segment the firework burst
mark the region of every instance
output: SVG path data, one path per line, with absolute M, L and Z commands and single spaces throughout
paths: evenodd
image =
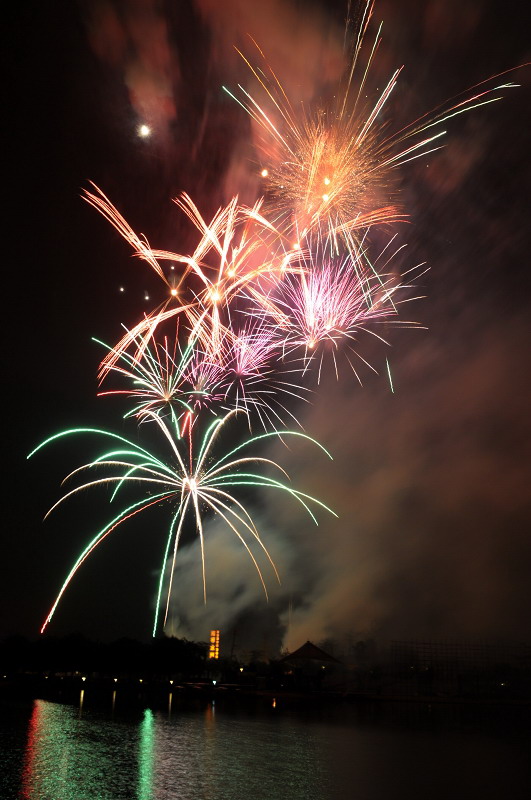
M 318 247 L 315 252 L 307 251 L 306 267 L 296 274 L 287 276 L 270 294 L 261 298 L 261 306 L 255 310 L 275 326 L 281 339 L 284 354 L 302 351 L 305 372 L 317 357 L 319 365 L 318 375 L 320 382 L 321 368 L 326 351 L 332 356 L 337 376 L 338 372 L 336 355 L 340 349 L 344 350 L 351 367 L 359 380 L 358 373 L 348 355 L 349 351 L 374 370 L 352 345 L 363 331 L 387 342 L 374 330 L 374 326 L 390 323 L 417 327 L 415 323 L 398 319 L 398 305 L 417 299 L 411 296 L 412 285 L 396 275 L 377 271 L 378 262 L 387 255 L 383 269 L 385 269 L 404 245 L 388 253 L 393 237 L 373 264 L 368 261 L 366 248 L 362 247 L 359 256 L 351 252 L 342 257 L 332 256 Z M 407 273 L 416 273 L 424 265 L 420 264 Z
M 223 384 L 225 395 L 224 400 L 229 407 L 242 408 L 247 412 L 250 423 L 251 411 L 255 412 L 265 430 L 275 429 L 287 415 L 299 425 L 297 418 L 288 407 L 289 399 L 306 400 L 305 394 L 307 390 L 294 376 L 301 377 L 303 370 L 299 365 L 287 364 L 284 356 L 284 342 L 278 327 L 265 320 L 263 316 L 249 313 L 244 323 L 235 329 L 226 356 L 227 369 Z
M 124 396 L 135 403 L 133 408 L 128 410 L 125 417 L 133 416 L 141 421 L 150 418 L 151 413 L 171 415 L 174 421 L 184 413 L 193 410 L 186 401 L 187 393 L 183 388 L 187 371 L 195 353 L 193 345 L 189 343 L 184 350 L 180 347 L 178 335 L 179 329 L 177 324 L 172 337 L 165 336 L 162 341 L 157 341 L 154 336 L 147 341 L 141 336 L 135 338 L 136 354 L 141 353 L 141 358 L 124 350 L 119 352 L 96 339 L 93 340 L 104 346 L 111 355 L 117 355 L 117 359 L 103 377 L 114 375 L 127 380 L 128 388 L 100 391 L 97 396 Z M 177 417 L 175 410 L 177 406 L 178 412 Z
M 374 8 L 374 0 L 366 0 L 360 24 L 350 37 L 352 42 L 350 61 L 331 102 L 318 102 L 308 108 L 299 102 L 294 106 L 257 43 L 253 41 L 258 53 L 254 62 L 238 50 L 257 83 L 260 102 L 240 84 L 236 95 L 224 86 L 225 91 L 242 106 L 256 124 L 259 132 L 258 148 L 264 185 L 276 212 L 285 213 L 287 229 L 298 242 L 324 228 L 333 243 L 338 237 L 357 240 L 358 232 L 370 227 L 403 219 L 404 215 L 398 205 L 387 202 L 395 187 L 394 170 L 405 163 L 433 152 L 441 147 L 441 138 L 447 132 L 440 127 L 451 117 L 501 99 L 495 92 L 515 86 L 511 83 L 486 88 L 481 84 L 453 102 L 446 103 L 399 130 L 391 133 L 384 114 L 403 67 L 396 69 L 382 89 L 376 89 L 370 101 L 369 79 L 373 62 L 381 42 L 381 23 L 372 42 L 366 48 L 366 37 Z
M 62 496 L 52 507 L 46 516 L 69 498 L 86 489 L 108 485 L 115 486 L 110 500 L 114 500 L 124 485 L 131 483 L 142 490 L 142 498 L 124 508 L 103 527 L 82 551 L 69 572 L 42 627 L 41 632 L 47 627 L 66 589 L 82 564 L 100 543 L 120 525 L 147 509 L 165 503 L 171 506 L 169 528 L 160 576 L 153 633 L 157 630 L 159 612 L 168 562 L 172 562 L 166 594 L 166 615 L 169 606 L 176 555 L 186 519 L 192 517 L 200 541 L 203 589 L 204 599 L 206 603 L 206 583 L 204 515 L 209 512 L 219 515 L 244 546 L 256 569 L 266 596 L 267 590 L 263 574 L 252 548 L 253 542 L 264 553 L 278 579 L 276 567 L 249 513 L 241 501 L 232 493 L 235 487 L 243 486 L 278 490 L 287 493 L 301 504 L 318 524 L 309 504 L 315 504 L 333 513 L 320 501 L 286 484 L 287 474 L 276 462 L 264 457 L 242 455 L 242 451 L 273 433 L 252 437 L 215 459 L 213 449 L 220 432 L 231 418 L 242 411 L 234 410 L 212 422 L 196 448 L 191 428 L 188 437 L 182 438 L 177 426 L 170 426 L 154 411 L 145 409 L 142 416 L 150 417 L 157 426 L 169 450 L 169 457 L 163 459 L 119 435 L 96 429 L 71 429 L 50 437 L 29 454 L 28 458 L 50 442 L 72 435 L 88 433 L 113 439 L 118 445 L 70 473 L 65 481 L 97 469 L 111 473 L 81 483 Z M 312 442 L 331 457 L 323 447 L 304 433 L 282 430 L 281 436 L 296 436 Z M 255 471 L 252 465 L 263 465 L 273 469 L 283 480 Z
M 393 199 L 395 169 L 440 147 L 447 119 L 501 98 L 496 93 L 515 84 L 492 86 L 493 78 L 399 129 L 388 119 L 402 67 L 395 70 L 379 89 L 371 89 L 373 65 L 381 40 L 381 24 L 368 42 L 374 0 L 364 0 L 360 24 L 352 37 L 348 66 L 331 102 L 292 103 L 259 47 L 253 61 L 240 52 L 257 84 L 253 94 L 241 86 L 231 95 L 255 121 L 266 197 L 247 207 L 235 197 L 207 220 L 187 193 L 174 201 L 193 226 L 196 243 L 189 254 L 153 248 L 145 236 L 137 234 L 109 199 L 94 183 L 83 197 L 117 230 L 134 252 L 159 278 L 162 288 L 158 304 L 128 328 L 117 343 L 109 348 L 99 367 L 100 394 L 125 396 L 131 406 L 125 415 L 139 423 L 138 436 L 160 436 L 166 448 L 162 457 L 122 436 L 94 428 L 78 428 L 62 432 L 40 444 L 31 455 L 50 442 L 85 433 L 112 440 L 112 447 L 65 478 L 77 482 L 50 510 L 83 490 L 110 485 L 114 503 L 128 485 L 140 492 L 140 498 L 124 507 L 95 535 L 72 566 L 42 627 L 46 628 L 72 579 L 93 550 L 124 522 L 158 505 L 169 508 L 169 524 L 158 586 L 154 632 L 158 630 L 160 609 L 165 624 L 170 602 L 178 547 L 189 528 L 200 540 L 203 595 L 206 600 L 205 519 L 217 514 L 242 543 L 254 564 L 267 597 L 266 583 L 258 558 L 264 557 L 278 579 L 277 569 L 240 495 L 256 488 L 287 493 L 315 518 L 312 508 L 316 505 L 330 511 L 322 502 L 291 487 L 282 466 L 267 458 L 247 453 L 274 437 L 282 440 L 297 436 L 318 444 L 303 432 L 284 430 L 284 422 L 308 390 L 302 383 L 308 370 L 316 365 L 319 384 L 324 356 L 330 355 L 338 375 L 337 354 L 343 352 L 359 380 L 351 354 L 372 368 L 357 349 L 360 332 L 381 338 L 376 326 L 397 322 L 399 304 L 413 299 L 407 273 L 401 277 L 388 265 L 401 247 L 393 250 L 394 235 L 376 259 L 372 260 L 371 229 L 405 218 Z M 221 431 L 239 414 L 246 420 L 250 437 L 217 456 Z M 255 417 L 265 432 L 253 436 Z M 118 380 L 118 388 L 106 388 L 111 379 Z

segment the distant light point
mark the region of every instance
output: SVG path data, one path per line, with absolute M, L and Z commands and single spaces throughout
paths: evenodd
M 144 124 L 141 124 L 138 129 L 138 133 L 142 138 L 146 138 L 150 136 L 151 134 L 151 129 L 148 125 Z
M 261 172 L 261 176 L 264 178 L 268 176 L 268 170 L 264 168 Z

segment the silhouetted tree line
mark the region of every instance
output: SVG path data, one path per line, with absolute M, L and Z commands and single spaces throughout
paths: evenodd
M 70 674 L 81 673 L 87 675 L 154 678 L 159 677 L 173 677 L 191 678 L 202 673 L 208 648 L 206 644 L 170 637 L 161 637 L 145 643 L 125 638 L 109 643 L 94 642 L 79 634 L 72 634 L 62 638 L 45 637 L 32 641 L 19 636 L 6 639 L 0 644 L 0 669 L 3 675 L 13 675 L 26 673 L 43 674 Z

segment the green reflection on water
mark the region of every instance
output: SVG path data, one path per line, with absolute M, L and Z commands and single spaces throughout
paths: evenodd
M 135 775 L 138 768 L 135 744 L 138 740 L 138 728 L 110 723 L 104 726 L 94 724 L 93 720 L 80 716 L 84 697 L 80 697 L 80 706 L 76 711 L 75 707 L 39 700 L 35 701 L 29 724 L 22 779 L 21 800 L 113 800 L 117 798 L 130 798 L 131 775 Z M 147 800 L 151 796 L 145 792 L 138 796 L 143 800 Z
M 139 717 L 134 711 L 116 719 L 92 709 L 84 694 L 80 694 L 78 707 L 39 700 L 35 701 L 28 731 L 20 800 L 211 800 L 247 800 L 251 797 L 277 798 L 289 795 L 294 800 L 313 800 L 317 797 L 331 798 L 327 775 L 309 727 L 288 718 L 222 712 L 218 715 L 213 702 L 192 711 L 180 709 L 170 718 L 164 713 L 145 709 Z
M 23 788 L 22 797 L 33 800 L 37 798 L 60 798 L 60 800 L 72 800 L 76 797 L 75 789 L 71 784 L 70 766 L 75 739 L 74 729 L 76 721 L 72 719 L 71 709 L 42 701 L 36 700 L 29 725 L 27 751 L 23 776 Z M 79 747 L 75 771 L 83 768 L 83 762 L 87 754 L 83 749 Z
M 151 709 L 145 709 L 144 717 L 140 726 L 139 761 L 138 800 L 151 800 L 152 795 L 153 773 L 154 726 L 154 717 Z

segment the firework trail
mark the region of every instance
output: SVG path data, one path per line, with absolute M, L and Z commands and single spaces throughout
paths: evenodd
M 125 417 L 134 416 L 141 421 L 146 418 L 150 418 L 150 411 L 159 414 L 169 413 L 175 422 L 183 413 L 192 411 L 186 400 L 187 394 L 183 389 L 184 376 L 194 355 L 193 345 L 189 344 L 183 351 L 180 345 L 178 335 L 179 328 L 177 323 L 172 338 L 165 336 L 163 342 L 157 342 L 154 336 L 147 338 L 141 336 L 135 337 L 136 353 L 142 353 L 141 358 L 124 351 L 116 353 L 115 349 L 94 338 L 94 340 L 117 358 L 105 373 L 104 378 L 114 373 L 133 385 L 123 389 L 114 389 L 98 392 L 98 396 L 107 396 L 120 395 L 135 400 L 135 406 L 126 413 Z M 175 405 L 179 410 L 179 416 L 175 416 Z
M 193 252 L 188 255 L 151 248 L 144 237 L 135 233 L 104 193 L 93 184 L 94 192 L 85 191 L 84 199 L 104 216 L 132 247 L 135 256 L 147 262 L 163 282 L 169 295 L 162 303 L 122 337 L 100 364 L 100 380 L 116 363 L 122 354 L 141 339 L 142 345 L 135 348 L 135 358 L 139 359 L 158 326 L 176 315 L 185 314 L 194 336 L 205 348 L 219 349 L 224 335 L 224 321 L 229 304 L 250 283 L 264 276 L 281 276 L 293 269 L 292 264 L 300 255 L 299 247 L 285 249 L 285 239 L 268 220 L 260 214 L 261 199 L 251 208 L 239 205 L 237 197 L 215 214 L 211 222 L 207 223 L 189 196 L 185 195 L 174 201 L 202 234 Z M 161 265 L 161 260 L 184 264 L 184 268 L 177 284 L 170 282 Z M 188 295 L 183 303 L 182 294 Z
M 224 86 L 224 90 L 249 114 L 259 129 L 260 173 L 276 214 L 284 214 L 286 231 L 299 241 L 312 236 L 318 228 L 326 228 L 330 242 L 336 243 L 339 236 L 350 247 L 355 246 L 359 232 L 375 225 L 387 224 L 405 218 L 399 207 L 381 200 L 392 192 L 395 185 L 394 171 L 405 163 L 439 150 L 446 132 L 441 126 L 452 117 L 501 99 L 495 92 L 516 86 L 512 82 L 488 88 L 481 84 L 450 102 L 444 104 L 395 132 L 390 132 L 385 113 L 403 67 L 397 68 L 382 89 L 375 90 L 373 100 L 367 100 L 372 66 L 382 39 L 381 23 L 371 44 L 365 42 L 374 8 L 374 0 L 366 0 L 359 26 L 351 35 L 352 43 L 349 65 L 330 103 L 318 103 L 306 109 L 300 102 L 294 106 L 258 44 L 253 41 L 257 60 L 251 60 L 236 48 L 256 81 L 261 102 L 238 83 L 238 94 Z
M 384 339 L 373 330 L 374 326 L 391 324 L 418 328 L 415 322 L 398 319 L 398 305 L 418 298 L 410 295 L 413 286 L 405 278 L 414 276 L 417 281 L 424 263 L 417 265 L 400 277 L 384 272 L 404 245 L 392 250 L 393 237 L 374 261 L 370 262 L 363 240 L 356 253 L 352 250 L 341 256 L 328 255 L 322 239 L 317 244 L 314 251 L 305 251 L 304 267 L 295 274 L 288 275 L 267 295 L 252 294 L 257 305 L 254 312 L 275 327 L 281 340 L 284 354 L 301 351 L 300 357 L 304 363 L 303 372 L 307 372 L 312 362 L 319 357 L 318 382 L 320 378 L 323 359 L 327 352 L 331 357 L 338 377 L 337 353 L 342 349 L 359 381 L 359 376 L 348 356 L 349 351 L 371 368 L 376 371 L 352 346 L 362 332 L 371 334 L 387 344 Z M 384 258 L 383 265 L 378 264 Z
M 299 400 L 306 400 L 305 394 L 306 388 L 301 382 L 290 376 L 301 377 L 302 369 L 297 362 L 288 362 L 284 355 L 284 341 L 277 326 L 248 311 L 246 321 L 235 329 L 227 354 L 227 373 L 223 383 L 225 394 L 225 401 L 232 407 L 245 409 L 251 421 L 251 411 L 255 412 L 265 430 L 276 429 L 278 423 L 282 423 L 286 415 L 300 425 L 296 417 L 285 404 L 290 397 Z
M 247 539 L 254 541 L 266 556 L 278 578 L 277 570 L 248 511 L 232 492 L 234 487 L 247 486 L 274 489 L 288 493 L 306 509 L 317 525 L 317 520 L 309 505 L 315 504 L 334 514 L 321 501 L 293 488 L 283 480 L 254 471 L 253 464 L 266 465 L 273 468 L 285 480 L 288 474 L 275 462 L 265 457 L 240 455 L 257 441 L 276 434 L 262 434 L 246 440 L 223 455 L 214 459 L 213 448 L 221 430 L 239 411 L 234 410 L 213 421 L 195 449 L 191 429 L 187 439 L 180 436 L 178 427 L 169 425 L 154 411 L 144 408 L 142 413 L 156 424 L 170 452 L 170 457 L 163 460 L 142 447 L 114 433 L 91 428 L 66 430 L 47 439 L 30 453 L 29 458 L 50 442 L 72 435 L 90 433 L 112 439 L 116 446 L 66 476 L 65 482 L 86 472 L 102 469 L 111 473 L 84 482 L 67 492 L 51 507 L 46 516 L 67 499 L 83 490 L 99 486 L 114 485 L 111 502 L 126 484 L 132 483 L 144 490 L 142 498 L 124 508 L 103 527 L 83 550 L 69 572 L 41 629 L 41 634 L 50 622 L 65 591 L 80 567 L 97 546 L 120 525 L 143 511 L 166 502 L 171 502 L 173 507 L 160 575 L 153 636 L 156 632 L 167 562 L 171 560 L 170 578 L 167 592 L 165 621 L 171 597 L 172 581 L 176 555 L 186 519 L 191 515 L 200 540 L 204 599 L 206 603 L 206 580 L 204 526 L 203 519 L 206 512 L 214 512 L 220 516 L 246 549 L 256 569 L 267 598 L 267 590 L 262 571 Z M 300 432 L 282 431 L 278 435 L 300 437 L 315 444 L 331 458 L 330 454 L 312 438 Z
M 127 485 L 141 491 L 139 499 L 125 507 L 93 537 L 71 568 L 43 625 L 45 630 L 71 580 L 94 549 L 121 524 L 152 507 L 167 505 L 170 519 L 159 580 L 153 633 L 158 632 L 160 611 L 164 607 L 162 628 L 167 618 L 178 546 L 186 530 L 193 527 L 200 540 L 203 592 L 206 602 L 205 519 L 217 514 L 248 551 L 267 597 L 266 581 L 256 556 L 264 555 L 278 579 L 277 569 L 238 491 L 250 487 L 287 492 L 316 520 L 312 505 L 331 511 L 323 502 L 291 487 L 280 464 L 248 452 L 272 436 L 284 440 L 299 436 L 325 449 L 302 431 L 285 430 L 285 418 L 296 419 L 296 405 L 307 398 L 306 375 L 314 369 L 320 384 L 324 357 L 331 357 L 338 377 L 338 353 L 343 353 L 359 381 L 352 355 L 372 368 L 359 351 L 359 333 L 368 333 L 385 342 L 379 331 L 384 324 L 415 325 L 397 318 L 400 304 L 413 299 L 410 276 L 418 276 L 419 265 L 401 276 L 389 266 L 399 251 L 394 236 L 373 260 L 370 230 L 405 218 L 400 208 L 389 200 L 397 167 L 439 148 L 446 119 L 501 98 L 494 93 L 515 84 L 485 88 L 485 82 L 396 131 L 386 119 L 402 67 L 397 68 L 371 100 L 370 71 L 381 41 L 381 24 L 372 42 L 365 41 L 373 11 L 373 0 L 367 0 L 352 44 L 350 64 L 332 103 L 308 107 L 292 103 L 256 42 L 256 62 L 239 51 L 258 85 L 256 96 L 239 85 L 237 93 L 226 90 L 246 110 L 258 128 L 265 196 L 250 206 L 241 205 L 235 196 L 208 221 L 187 193 L 174 200 L 196 230 L 196 245 L 188 254 L 153 248 L 145 236 L 137 234 L 96 184 L 83 196 L 117 231 L 163 283 L 160 303 L 125 331 L 118 342 L 108 347 L 99 367 L 100 395 L 121 396 L 130 404 L 124 416 L 136 420 L 143 435 L 161 436 L 168 455 L 161 457 L 122 436 L 96 428 L 75 428 L 55 435 L 38 446 L 30 456 L 49 443 L 73 435 L 88 433 L 113 440 L 112 448 L 72 472 L 65 480 L 82 479 L 49 510 L 85 489 L 111 485 L 113 503 Z M 239 414 L 246 421 L 250 437 L 216 457 L 221 431 Z M 263 433 L 253 435 L 253 419 L 263 427 Z M 118 380 L 118 388 L 106 387 L 111 380 Z M 86 473 L 103 475 L 85 480 Z M 385 361 L 392 391 L 389 361 Z

